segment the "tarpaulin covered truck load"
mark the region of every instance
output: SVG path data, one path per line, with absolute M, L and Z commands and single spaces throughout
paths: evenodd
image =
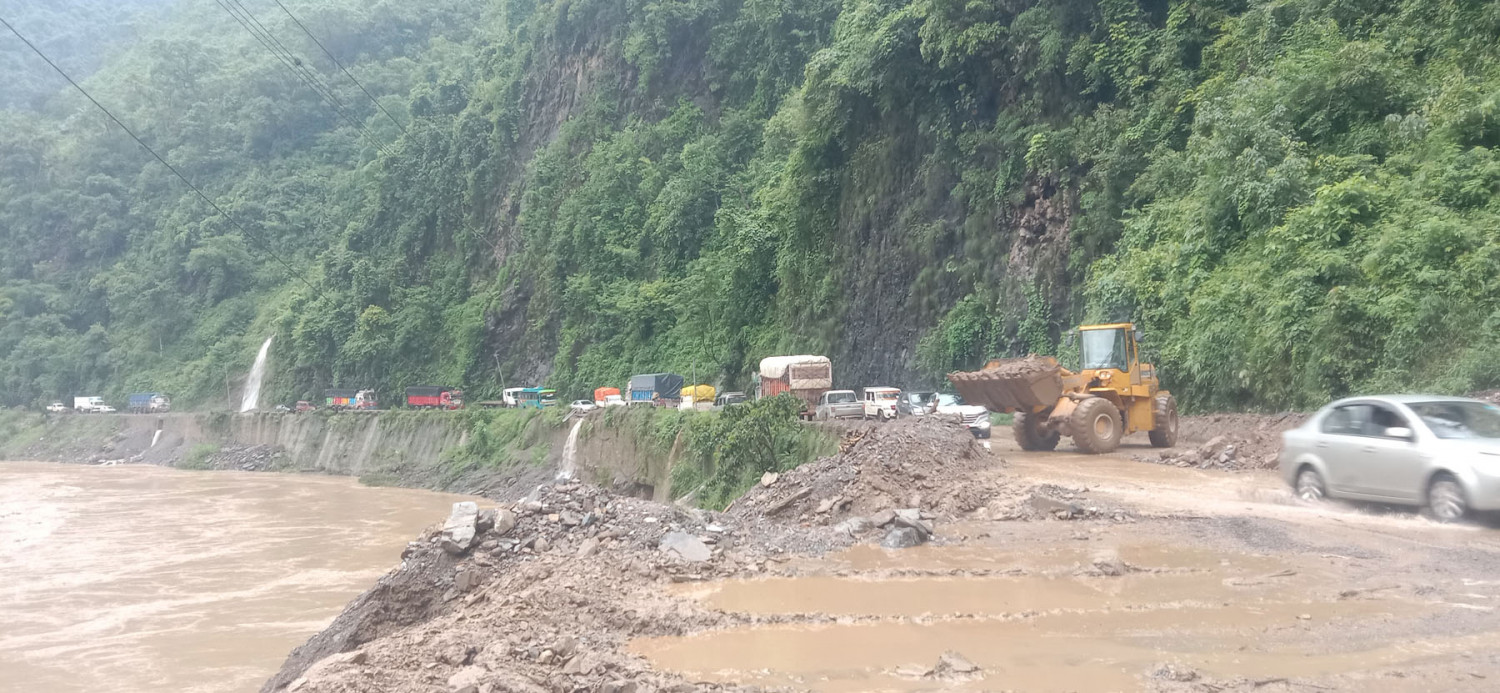
M 699 385 L 687 386 L 681 389 L 681 398 L 693 397 L 694 402 L 701 403 L 712 403 L 717 395 L 716 387 L 704 384 Z
M 680 375 L 667 373 L 635 375 L 631 378 L 629 384 L 629 400 L 631 404 L 652 403 L 662 406 L 674 406 L 680 401 L 684 378 Z
M 135 393 L 128 396 L 127 411 L 134 413 L 164 413 L 170 411 L 170 399 L 165 395 L 158 393 Z
M 621 394 L 619 388 L 609 387 L 599 387 L 594 392 L 594 400 L 598 405 L 603 406 L 609 396 L 613 395 L 618 396 Z
M 761 360 L 759 374 L 759 397 L 771 397 L 785 392 L 793 395 L 805 402 L 804 416 L 808 416 L 815 409 L 818 398 L 832 387 L 832 373 L 831 360 L 824 356 L 806 355 L 769 357 Z
M 457 410 L 463 407 L 462 391 L 453 388 L 440 386 L 413 386 L 405 389 L 407 406 L 415 408 Z

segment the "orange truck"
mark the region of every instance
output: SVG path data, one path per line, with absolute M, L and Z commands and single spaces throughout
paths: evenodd
M 761 361 L 757 382 L 758 398 L 770 397 L 783 393 L 790 393 L 805 402 L 802 417 L 810 419 L 820 396 L 832 387 L 832 369 L 830 359 L 825 356 L 807 355 L 767 357 Z

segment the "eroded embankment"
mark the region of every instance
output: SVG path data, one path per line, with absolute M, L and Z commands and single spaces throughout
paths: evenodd
M 364 413 L 176 413 L 156 415 L 50 415 L 0 411 L 0 458 L 92 464 L 151 464 L 184 468 L 306 472 L 353 476 L 372 484 L 480 493 L 504 491 L 509 486 L 528 487 L 549 479 L 557 468 L 567 465 L 582 479 L 642 497 L 665 497 L 669 490 L 671 449 L 644 444 L 636 430 L 650 430 L 635 419 L 651 419 L 656 412 L 641 411 L 624 420 L 593 416 L 582 426 L 564 411 L 503 411 L 447 412 L 388 411 Z M 566 440 L 575 429 L 581 429 L 572 450 L 567 450 Z

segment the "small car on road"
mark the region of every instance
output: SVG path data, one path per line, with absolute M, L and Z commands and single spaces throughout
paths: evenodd
M 910 391 L 902 393 L 897 404 L 897 414 L 904 416 L 921 416 L 936 413 L 938 404 L 938 393 L 930 391 Z
M 881 386 L 877 387 L 866 387 L 863 391 L 863 416 L 867 419 L 877 419 L 883 421 L 895 420 L 897 413 L 897 406 L 902 392 L 897 388 Z
M 592 411 L 598 407 L 592 400 L 574 400 L 570 405 L 573 412 L 584 414 Z
M 749 400 L 744 392 L 735 391 L 731 392 L 720 393 L 715 400 L 713 406 L 713 410 L 721 410 L 726 407 L 744 403 Z
M 1500 510 L 1500 406 L 1475 399 L 1418 395 L 1352 397 L 1330 403 L 1301 425 L 1283 433 L 1283 447 L 1279 457 L 1281 474 L 1301 498 L 1308 501 L 1335 498 L 1423 507 L 1437 521 L 1453 522 L 1473 511 Z
M 990 411 L 984 406 L 965 404 L 961 398 L 955 395 L 947 394 L 938 394 L 937 399 L 936 413 L 955 416 L 964 424 L 976 438 L 987 439 L 991 437 Z
M 845 418 L 859 418 L 863 416 L 864 409 L 863 404 L 853 390 L 831 390 L 821 394 L 814 412 L 814 418 L 818 420 L 825 420 Z
M 50 413 L 68 413 L 72 410 L 61 402 L 55 402 L 50 404 L 46 407 L 46 411 Z

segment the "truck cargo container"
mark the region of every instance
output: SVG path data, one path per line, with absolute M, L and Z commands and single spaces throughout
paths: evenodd
M 455 410 L 463 408 L 462 391 L 453 388 L 440 386 L 412 386 L 405 389 L 407 407 L 424 409 L 432 409 Z
M 330 389 L 325 391 L 325 406 L 334 411 L 355 410 L 374 410 L 378 406 L 374 390 L 367 390 Z
M 80 413 L 113 413 L 116 411 L 113 407 L 106 404 L 102 397 L 94 396 L 74 397 L 74 410 Z
M 772 397 L 784 393 L 789 393 L 801 400 L 804 405 L 801 415 L 805 419 L 811 417 L 821 395 L 832 388 L 832 371 L 831 362 L 826 356 L 808 355 L 767 357 L 761 361 L 757 384 L 758 398 Z
M 635 375 L 631 378 L 628 387 L 630 404 L 651 404 L 674 407 L 680 403 L 684 378 L 680 375 L 669 373 Z
M 611 395 L 618 399 L 621 393 L 619 388 L 609 387 L 601 387 L 594 390 L 594 401 L 597 406 L 605 406 Z
M 170 411 L 170 399 L 165 395 L 158 393 L 137 393 L 129 395 L 127 405 L 127 411 L 133 413 L 164 413 Z

